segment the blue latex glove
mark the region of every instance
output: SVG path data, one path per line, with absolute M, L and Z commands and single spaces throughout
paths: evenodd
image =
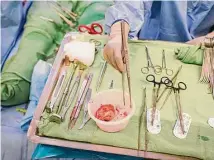
M 21 122 L 21 126 L 22 130 L 26 131 L 28 128 L 33 117 L 34 112 L 36 108 L 40 97 L 47 80 L 49 74 L 52 67 L 51 64 L 48 63 L 41 60 L 39 60 L 35 66 L 33 72 L 31 82 L 31 88 L 29 100 L 30 100 L 27 111 Z
M 3 66 L 11 51 L 16 44 L 16 43 L 20 36 L 23 30 L 23 27 L 25 23 L 28 10 L 30 7 L 32 3 L 32 1 L 27 1 L 23 7 L 23 5 L 22 1 L 1 1 L 1 38 L 4 43 L 2 43 L 1 50 L 1 68 L 2 70 Z

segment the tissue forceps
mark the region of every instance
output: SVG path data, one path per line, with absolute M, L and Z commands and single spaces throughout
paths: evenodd
M 142 68 L 141 67 L 141 72 L 144 74 L 148 74 L 150 70 L 150 67 L 156 75 L 158 75 L 162 72 L 161 68 L 162 67 L 158 65 L 154 66 L 152 62 L 151 58 L 149 54 L 148 49 L 149 48 L 145 47 L 146 55 L 147 62 L 147 66 L 146 66 Z
M 121 21 L 121 31 L 122 37 L 121 35 L 122 39 L 122 46 L 121 51 L 123 63 L 127 73 L 126 72 L 127 77 L 129 92 L 130 108 L 132 108 L 132 102 L 131 87 L 131 83 L 130 70 L 129 59 L 128 55 L 128 51 L 126 43 L 125 27 L 125 21 Z M 126 73 L 122 72 L 122 80 L 123 96 L 123 100 L 125 106 L 125 74 Z
M 173 70 L 172 69 L 168 69 L 166 66 L 166 61 L 165 52 L 163 49 L 162 54 L 162 62 L 161 71 L 162 73 L 164 69 L 165 71 L 165 73 L 169 76 L 173 75 Z M 158 65 L 157 67 L 159 67 Z
M 176 104 L 178 110 L 178 114 L 181 128 L 182 133 L 184 134 L 184 127 L 183 120 L 182 109 L 180 97 L 180 90 L 186 90 L 187 88 L 186 84 L 184 82 L 180 82 L 176 85 L 178 86 L 176 88 L 172 81 L 169 82 L 171 83 L 167 83 L 166 86 L 170 88 L 174 91 Z
M 89 88 L 87 92 L 85 100 L 84 109 L 83 121 L 80 127 L 78 128 L 79 130 L 83 128 L 85 125 L 90 119 L 90 118 L 91 117 L 87 116 L 88 110 L 88 104 L 91 98 L 92 89 Z

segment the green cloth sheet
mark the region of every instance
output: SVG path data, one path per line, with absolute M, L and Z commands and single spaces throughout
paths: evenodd
M 82 130 L 78 130 L 79 127 L 82 121 L 83 112 L 82 110 L 74 128 L 70 130 L 68 130 L 69 117 L 74 105 L 74 102 L 68 110 L 64 123 L 58 124 L 49 121 L 50 114 L 44 112 L 38 127 L 38 135 L 83 142 L 96 144 L 100 144 L 125 148 L 138 149 L 138 137 L 140 137 L 140 150 L 145 150 L 145 126 L 144 117 L 142 117 L 142 126 L 140 129 L 140 136 L 138 136 L 139 130 L 140 113 L 143 109 L 143 88 L 147 87 L 147 105 L 149 109 L 152 103 L 151 101 L 153 84 L 146 82 L 146 75 L 141 73 L 141 68 L 147 64 L 146 59 L 145 46 L 147 46 L 154 65 L 161 65 L 162 48 L 165 50 L 167 65 L 168 68 L 173 69 L 174 74 L 180 65 L 182 65 L 182 69 L 178 76 L 177 82 L 181 81 L 187 84 L 187 90 L 180 92 L 181 100 L 181 104 L 183 108 L 183 112 L 187 113 L 191 116 L 192 122 L 187 137 L 183 139 L 176 138 L 173 134 L 173 130 L 177 117 L 177 112 L 174 94 L 171 94 L 167 102 L 160 112 L 161 116 L 161 123 L 162 127 L 161 132 L 157 135 L 148 134 L 148 151 L 195 157 L 202 159 L 212 160 L 214 155 L 214 129 L 209 126 L 207 122 L 208 118 L 213 116 L 214 112 L 214 101 L 211 95 L 208 93 L 207 86 L 198 82 L 200 75 L 201 66 L 188 64 L 185 64 L 176 59 L 174 52 L 175 48 L 190 47 L 185 44 L 151 41 L 129 41 L 129 53 L 130 57 L 131 79 L 133 99 L 137 108 L 135 114 L 130 121 L 127 127 L 123 131 L 115 133 L 107 133 L 102 131 L 98 128 L 93 120 L 90 120 Z M 112 79 L 114 82 L 114 89 L 122 89 L 121 78 L 121 74 L 109 65 L 108 65 L 100 90 L 107 90 Z M 103 59 L 103 58 L 100 50 L 93 65 L 89 70 L 94 73 L 93 80 L 91 86 L 93 90 L 93 96 L 95 93 L 96 84 Z M 106 43 L 107 38 L 104 36 L 85 36 L 85 41 L 87 41 L 91 38 L 96 39 L 102 42 L 102 45 Z M 167 76 L 164 73 L 155 77 L 159 80 L 161 76 Z M 157 105 L 158 108 L 162 103 L 163 98 Z M 128 91 L 127 84 L 125 89 Z M 159 91 L 161 92 L 164 87 Z

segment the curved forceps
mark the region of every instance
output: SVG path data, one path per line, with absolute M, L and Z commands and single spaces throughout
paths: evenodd
M 151 60 L 151 58 L 149 54 L 148 49 L 149 48 L 145 47 L 146 53 L 147 62 L 147 66 L 146 66 L 142 68 L 141 67 L 141 72 L 144 74 L 148 74 L 150 69 L 151 68 L 154 72 L 157 76 L 158 75 L 161 74 L 162 70 L 161 71 L 161 66 L 158 65 L 154 66 Z
M 102 34 L 103 33 L 103 29 L 101 25 L 98 23 L 93 23 L 89 26 L 85 25 L 79 25 L 78 28 L 79 32 L 88 32 L 90 34 Z M 98 28 L 99 28 L 99 30 L 95 29 Z
M 174 86 L 171 80 L 170 83 L 167 83 L 166 86 L 173 89 L 175 96 L 176 105 L 178 109 L 178 112 L 180 124 L 182 133 L 184 134 L 185 130 L 184 132 L 183 116 L 182 113 L 182 109 L 180 99 L 180 90 L 186 90 L 187 88 L 186 84 L 183 82 L 179 82 L 176 88 L 175 86 Z

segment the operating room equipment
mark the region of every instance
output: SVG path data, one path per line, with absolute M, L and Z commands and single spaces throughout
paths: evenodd
M 74 27 L 75 25 L 75 24 L 60 12 L 59 8 L 58 9 L 55 4 L 51 2 L 47 2 L 50 3 L 51 3 L 53 7 L 54 10 L 59 17 L 60 15 L 60 18 L 64 20 L 70 27 Z M 76 19 L 76 18 L 70 14 L 69 15 L 67 11 L 69 11 L 65 9 L 65 6 L 64 8 L 60 7 L 61 10 L 68 15 L 70 16 L 68 17 L 72 17 L 70 18 L 75 19 L 74 22 Z M 59 7 L 59 3 L 58 5 L 57 3 L 58 7 Z
M 168 68 L 167 69 L 166 63 L 165 50 L 163 50 L 162 53 L 162 61 L 161 72 L 165 71 L 166 75 L 170 76 L 173 75 L 173 70 Z M 157 66 L 158 68 L 161 66 Z M 156 67 L 156 66 L 155 65 L 155 67 Z
M 66 83 L 66 85 L 61 98 L 60 101 L 60 102 L 57 112 L 52 114 L 50 118 L 51 123 L 52 122 L 61 123 L 64 119 L 64 117 L 69 107 L 68 102 L 69 102 L 68 99 L 70 95 L 72 91 L 73 90 L 70 90 L 71 92 L 69 92 L 69 91 L 71 84 L 74 75 L 77 67 L 79 65 L 75 63 L 77 62 L 74 62 L 71 74 L 70 74 L 69 78 Z M 68 68 L 66 72 L 69 72 L 69 68 Z M 61 111 L 63 108 L 63 112 L 61 115 Z
M 126 70 L 127 79 L 128 83 L 129 92 L 130 108 L 132 107 L 132 102 L 131 85 L 130 69 L 129 60 L 128 50 L 127 46 L 126 41 L 127 38 L 125 34 L 125 23 L 126 23 L 125 21 L 121 21 L 121 29 L 122 45 L 121 50 L 122 58 L 124 66 L 124 67 Z M 122 72 L 122 84 L 123 92 L 123 96 L 124 106 L 125 104 L 125 72 Z
M 182 64 L 178 69 L 175 74 L 171 79 L 172 82 L 175 83 L 177 79 L 177 77 L 180 72 L 182 68 Z M 165 87 L 163 91 L 161 93 L 157 100 L 157 104 L 161 98 L 168 89 L 168 87 Z M 159 108 L 162 108 L 166 102 L 168 100 L 169 96 L 170 95 L 172 90 L 168 90 L 170 91 L 168 92 L 166 97 L 161 107 Z
M 114 85 L 114 81 L 112 80 L 109 86 L 109 89 L 112 89 Z
M 85 25 L 79 25 L 78 27 L 78 31 L 81 32 L 88 32 L 90 34 L 102 34 L 103 33 L 103 29 L 101 25 L 102 24 L 97 23 L 93 23 L 89 26 Z M 99 29 L 96 29 L 97 28 Z
M 153 83 L 152 98 L 152 119 L 151 123 L 153 127 L 153 125 L 155 116 L 156 109 L 157 99 L 159 95 L 159 91 L 162 84 L 166 85 L 166 84 L 170 83 L 170 79 L 169 81 L 168 77 L 162 77 L 160 80 L 160 82 L 157 82 L 154 75 L 150 74 L 146 77 L 146 79 L 147 81 Z
M 211 93 L 214 99 L 214 38 L 212 37 L 206 37 L 204 41 L 204 44 L 206 48 L 205 49 L 204 56 L 206 56 L 204 62 L 203 61 L 202 72 L 202 78 L 201 82 L 203 82 L 204 79 L 206 79 L 208 80 L 204 82 L 210 83 L 209 84 L 209 88 Z M 204 78 L 203 76 L 204 74 Z
M 63 11 L 68 15 L 70 16 L 68 17 L 71 17 L 74 21 L 78 20 L 75 18 L 77 18 L 77 14 L 75 14 L 75 13 L 70 11 L 70 10 L 65 7 L 61 5 L 56 1 L 52 2 L 54 1 L 48 1 L 51 2 L 53 4 L 55 4 Z
M 100 87 L 105 74 L 107 67 L 107 61 L 104 61 L 100 71 L 96 85 L 96 91 L 98 91 Z
M 95 54 L 97 54 L 98 53 L 102 43 L 99 41 L 94 39 L 90 39 L 89 41 L 90 43 L 94 43 L 95 45 Z
M 85 100 L 84 108 L 83 112 L 84 110 L 83 116 L 83 120 L 81 126 L 77 129 L 82 129 L 85 125 L 90 119 L 90 117 L 88 115 L 88 104 L 91 98 L 92 90 L 90 87 L 87 92 Z
M 89 89 L 93 76 L 93 74 L 91 73 L 87 75 L 86 75 L 83 82 L 82 83 L 77 99 L 72 111 L 70 116 L 70 120 L 68 126 L 68 130 L 70 126 L 71 129 L 72 128 L 73 128 L 76 122 L 78 117 L 83 103 L 88 89 Z
M 53 93 L 51 97 L 50 104 L 50 106 L 46 108 L 47 112 L 50 113 L 53 111 L 54 105 L 61 91 L 63 84 L 65 80 L 66 75 L 66 71 L 62 71 L 62 73 L 61 73 L 56 85 L 54 89 Z
M 154 66 L 152 62 L 151 58 L 148 51 L 148 49 L 145 45 L 146 56 L 147 62 L 147 66 L 146 66 L 142 68 L 141 67 L 141 72 L 144 74 L 148 74 L 150 70 L 151 68 L 156 75 L 157 75 L 161 74 L 162 70 L 161 71 L 161 66 L 158 65 Z
M 93 39 L 90 39 L 89 42 L 94 43 L 96 47 L 97 47 L 101 46 L 101 42 L 97 40 Z
M 68 110 L 70 106 L 68 103 L 69 102 L 71 102 L 72 103 L 75 97 L 78 90 L 79 85 L 81 78 L 81 77 L 79 74 L 76 78 L 75 81 L 71 87 L 71 81 L 72 83 L 73 76 L 75 73 L 77 66 L 77 64 L 74 64 L 74 69 L 70 77 L 69 81 L 68 90 L 69 90 L 67 96 L 66 94 L 65 105 L 62 106 L 62 114 L 60 110 L 61 116 L 61 121 L 63 121 L 65 117 L 66 113 Z
M 178 112 L 178 115 L 180 123 L 182 133 L 184 134 L 184 125 L 183 120 L 182 109 L 180 97 L 180 91 L 182 90 L 186 90 L 187 88 L 186 84 L 183 82 L 178 82 L 177 87 L 175 87 L 175 85 L 171 80 L 170 83 L 167 83 L 166 86 L 170 88 L 174 91 L 175 99 Z

